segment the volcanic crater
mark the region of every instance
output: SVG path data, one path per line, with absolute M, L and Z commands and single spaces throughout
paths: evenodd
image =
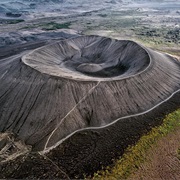
M 92 81 L 101 81 L 116 80 L 130 76 L 134 75 L 144 70 L 150 63 L 150 59 L 147 52 L 141 46 L 136 43 L 132 41 L 121 41 L 113 39 L 103 37 L 93 36 L 82 36 L 58 42 L 48 46 L 37 49 L 22 58 L 24 63 L 41 72 L 56 76 L 74 79 L 79 79 L 83 81 L 91 80 Z
M 79 145 L 80 148 L 85 145 L 80 141 L 87 137 L 85 141 L 88 148 L 93 148 L 91 156 L 91 161 L 95 160 L 97 157 L 104 161 L 100 154 L 100 149 L 105 146 L 108 149 L 114 152 L 117 145 L 120 149 L 124 149 L 131 140 L 128 140 L 129 136 L 133 134 L 136 140 L 144 131 L 144 129 L 150 129 L 153 125 L 157 125 L 161 122 L 150 118 L 151 113 L 157 115 L 162 113 L 168 101 L 173 108 L 178 106 L 179 101 L 175 95 L 179 97 L 180 81 L 180 64 L 177 59 L 168 55 L 152 50 L 132 41 L 124 40 L 118 40 L 97 36 L 80 36 L 70 39 L 64 40 L 48 45 L 39 48 L 27 53 L 27 52 L 0 60 L 0 132 L 11 132 L 27 144 L 32 146 L 33 151 L 40 151 L 53 159 L 54 157 L 63 159 L 65 155 L 58 149 L 63 147 L 63 144 L 70 143 L 72 148 Z M 90 154 L 86 152 L 81 152 L 84 158 L 80 164 L 87 164 L 89 157 L 83 154 Z M 69 161 L 65 158 L 67 161 L 64 166 L 65 170 Z M 88 131 L 81 138 L 80 134 Z M 80 165 L 76 165 L 76 170 L 79 169 Z M 92 146 L 92 141 L 97 146 Z M 91 135 L 93 131 L 97 135 Z M 109 154 L 109 158 L 112 158 L 112 154 Z M 97 144 L 100 140 L 102 145 Z M 127 145 L 121 145 L 122 142 Z M 93 165 L 97 168 L 99 165 Z

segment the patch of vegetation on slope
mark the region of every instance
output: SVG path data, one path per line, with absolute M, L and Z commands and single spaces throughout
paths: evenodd
M 180 43 L 180 28 L 169 28 L 165 27 L 159 28 L 151 28 L 143 26 L 143 27 L 134 28 L 133 30 L 136 35 L 141 40 L 145 42 L 150 42 L 157 46 L 162 45 L 172 46 L 177 45 Z
M 69 29 L 69 27 L 71 24 L 71 22 L 68 22 L 60 24 L 55 22 L 49 22 L 51 23 L 47 23 L 42 26 L 42 30 L 50 31 L 50 30 L 65 29 Z
M 180 109 L 178 109 L 178 110 L 171 113 L 165 117 L 161 126 L 153 128 L 147 135 L 142 136 L 135 146 L 131 146 L 127 148 L 125 152 L 121 158 L 115 162 L 113 167 L 107 167 L 103 170 L 96 173 L 94 175 L 93 179 L 126 179 L 134 172 L 139 168 L 142 163 L 146 161 L 147 152 L 151 147 L 157 143 L 160 138 L 165 137 L 170 133 L 174 131 L 175 129 L 180 128 Z M 178 151 L 178 155 L 180 156 L 180 148 Z
M 25 21 L 22 19 L 0 19 L 0 24 L 17 24 Z

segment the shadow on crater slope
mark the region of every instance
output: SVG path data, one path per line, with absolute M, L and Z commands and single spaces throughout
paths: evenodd
M 83 36 L 61 41 L 37 49 L 29 53 L 24 53 L 0 60 L 0 131 L 5 132 L 10 131 L 27 144 L 32 146 L 33 151 L 40 151 L 52 158 L 61 157 L 65 154 L 68 156 L 62 149 L 66 149 L 68 145 L 63 141 L 66 140 L 75 148 L 84 146 L 80 140 L 76 139 L 79 135 L 84 133 L 80 139 L 86 138 L 85 142 L 90 143 L 93 148 L 92 155 L 95 151 L 94 157 L 96 157 L 104 142 L 109 149 L 111 143 L 121 152 L 131 141 L 129 136 L 139 137 L 138 132 L 142 134 L 145 128 L 149 128 L 160 123 L 158 120 L 146 119 L 146 114 L 153 116 L 151 112 L 158 116 L 159 107 L 164 107 L 165 102 L 167 102 L 179 92 L 180 85 L 179 81 L 180 77 L 180 64 L 176 59 L 165 54 L 160 53 L 144 47 L 132 41 L 121 41 L 103 37 L 95 36 Z M 107 144 L 108 138 L 101 143 L 100 137 L 104 133 L 109 135 L 113 142 Z M 96 170 L 101 164 L 96 165 L 96 160 L 90 157 Z M 62 158 L 58 163 L 62 160 L 62 164 L 68 165 L 69 161 Z M 126 145 L 115 144 L 121 139 Z M 179 101 L 175 99 L 172 107 L 175 107 Z M 94 146 L 94 142 L 99 142 L 100 144 Z M 116 151 L 114 149 L 109 157 Z M 89 160 L 86 158 L 82 163 Z M 83 152 L 80 157 L 75 157 L 81 159 Z M 86 173 L 86 166 L 83 167 Z M 79 169 L 78 165 L 75 166 Z

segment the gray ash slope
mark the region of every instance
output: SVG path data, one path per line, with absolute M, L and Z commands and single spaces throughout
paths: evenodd
M 54 148 L 60 144 L 66 137 L 77 131 L 88 128 L 102 128 L 111 124 L 117 121 L 124 122 L 126 118 L 147 112 L 159 105 L 167 99 L 180 88 L 180 66 L 178 61 L 174 58 L 141 46 L 134 42 L 130 41 L 120 41 L 103 37 L 95 36 L 82 36 L 75 38 L 61 41 L 35 50 L 29 53 L 24 53 L 0 60 L 0 131 L 5 132 L 9 131 L 15 134 L 28 145 L 32 145 L 34 150 L 46 150 Z
M 53 44 L 42 47 L 30 52 L 29 50 L 7 58 L 7 52 L 2 52 L 0 63 L 0 126 L 1 130 L 0 139 L 0 178 L 13 178 L 17 179 L 32 178 L 46 178 L 50 179 L 59 178 L 83 178 L 84 174 L 91 175 L 98 170 L 112 163 L 114 159 L 122 155 L 125 149 L 131 144 L 135 143 L 143 134 L 148 132 L 153 127 L 160 124 L 164 115 L 180 106 L 179 80 L 180 74 L 180 68 L 179 61 L 173 57 L 151 50 L 131 41 L 120 41 L 103 37 L 95 36 L 84 36 L 60 41 Z M 25 45 L 25 49 L 41 46 L 46 43 L 36 43 L 29 46 Z M 24 50 L 23 45 L 20 45 L 17 49 L 17 53 Z M 9 56 L 13 53 L 9 52 Z

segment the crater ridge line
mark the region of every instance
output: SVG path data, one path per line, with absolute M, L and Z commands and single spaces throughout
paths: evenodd
M 130 77 L 140 73 L 144 71 L 150 64 L 150 59 L 148 53 L 145 48 L 138 44 L 132 41 L 120 40 L 114 40 L 109 38 L 96 36 L 82 36 L 73 38 L 66 40 L 62 40 L 56 43 L 39 48 L 22 57 L 22 61 L 27 65 L 43 73 L 49 74 L 55 76 L 83 81 L 108 81 L 117 80 Z

